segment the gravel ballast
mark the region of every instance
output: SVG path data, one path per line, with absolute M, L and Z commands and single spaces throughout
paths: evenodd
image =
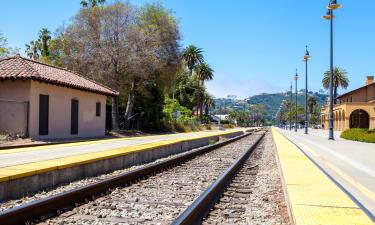
M 220 200 L 215 206 L 203 223 L 204 225 L 213 224 L 226 224 L 261 225 L 286 225 L 290 224 L 286 203 L 284 197 L 281 180 L 277 163 L 276 152 L 271 133 L 267 133 L 263 140 L 252 155 L 239 172 Z
M 43 224 L 169 224 L 193 202 L 198 196 L 204 192 L 231 163 L 244 151 L 252 144 L 259 135 L 251 135 L 240 140 L 222 147 L 200 156 L 175 167 L 157 174 L 126 187 L 120 187 L 113 190 L 109 194 L 60 215 L 59 217 L 48 220 Z

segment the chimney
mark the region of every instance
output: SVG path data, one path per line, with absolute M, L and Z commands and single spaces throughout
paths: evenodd
M 374 76 L 367 76 L 366 83 L 366 85 L 372 84 L 374 81 Z

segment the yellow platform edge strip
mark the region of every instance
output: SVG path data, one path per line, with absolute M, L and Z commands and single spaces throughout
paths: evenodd
M 128 154 L 133 153 L 144 151 L 149 151 L 153 149 L 158 148 L 164 147 L 182 142 L 197 140 L 212 137 L 219 137 L 225 135 L 232 134 L 238 132 L 244 132 L 244 129 L 232 129 L 227 131 L 213 132 L 202 133 L 202 136 L 196 137 L 176 138 L 172 140 L 168 140 L 158 141 L 151 143 L 140 144 L 121 148 L 112 149 L 104 151 L 83 154 L 74 156 L 52 159 L 44 161 L 30 163 L 12 166 L 8 167 L 0 168 L 0 182 L 4 182 L 25 177 L 56 170 L 69 168 L 85 164 L 107 159 L 123 156 Z M 101 141 L 95 141 L 95 143 L 101 143 Z M 74 143 L 72 144 L 76 145 L 79 143 Z M 71 145 L 69 144 L 63 144 L 66 145 Z
M 288 140 L 274 128 L 272 128 L 273 139 L 276 146 L 278 159 L 280 165 L 290 212 L 294 225 L 373 225 L 375 224 L 350 198 L 308 158 L 292 143 Z

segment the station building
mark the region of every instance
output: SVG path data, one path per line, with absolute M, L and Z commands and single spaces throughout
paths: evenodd
M 367 78 L 364 86 L 341 95 L 337 97 L 336 102 L 334 106 L 333 112 L 334 124 L 334 130 L 341 131 L 352 128 L 356 128 L 375 129 L 375 85 L 373 76 L 367 76 Z M 329 99 L 327 99 L 327 103 L 325 107 L 322 108 L 321 115 L 321 124 L 324 129 L 328 129 L 329 115 Z
M 3 59 L 0 60 L 0 132 L 4 132 L 8 134 L 30 137 L 34 139 L 53 139 L 104 136 L 106 130 L 105 126 L 106 120 L 105 106 L 107 97 L 116 97 L 119 93 L 98 83 L 83 77 L 66 69 L 35 61 L 16 55 L 16 56 Z

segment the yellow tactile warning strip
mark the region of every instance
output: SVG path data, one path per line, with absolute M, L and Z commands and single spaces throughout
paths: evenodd
M 272 129 L 273 136 L 276 146 L 285 186 L 287 193 L 290 212 L 295 225 L 371 225 L 375 224 L 353 201 L 349 196 L 348 196 L 330 179 L 308 158 L 292 143 L 274 129 Z
M 148 151 L 157 148 L 173 144 L 184 141 L 198 140 L 199 139 L 216 136 L 220 136 L 237 132 L 245 130 L 242 129 L 234 129 L 226 131 L 201 133 L 203 134 L 198 137 L 176 138 L 172 140 L 157 141 L 152 143 L 142 144 L 113 149 L 105 151 L 84 154 L 68 157 L 54 159 L 38 162 L 30 163 L 8 167 L 0 168 L 0 182 L 3 182 L 24 177 L 60 169 L 63 169 L 80 165 L 101 160 L 112 158 L 125 155 L 131 153 L 142 151 Z M 64 144 L 65 146 L 71 144 Z M 84 141 L 83 144 L 87 144 Z M 79 143 L 73 143 L 76 145 Z M 47 146 L 50 148 L 52 146 Z

